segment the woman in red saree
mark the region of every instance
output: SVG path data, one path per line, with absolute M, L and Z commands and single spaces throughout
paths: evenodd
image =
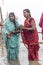
M 26 19 L 24 22 L 24 27 L 25 27 L 21 33 L 21 35 L 23 42 L 25 46 L 28 50 L 28 53 L 29 65 L 32 65 L 34 61 L 35 63 L 39 58 L 38 54 L 39 48 L 38 39 L 39 41 L 38 34 L 38 30 L 37 32 L 35 21 L 33 17 L 31 17 L 30 10 L 28 9 L 24 9 L 23 12 L 23 14 Z M 39 63 L 36 63 L 34 64 L 39 65 Z

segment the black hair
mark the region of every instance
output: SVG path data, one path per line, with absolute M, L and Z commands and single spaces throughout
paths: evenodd
M 25 11 L 28 12 L 30 17 L 31 17 L 30 10 L 28 9 L 24 9 L 23 12 Z

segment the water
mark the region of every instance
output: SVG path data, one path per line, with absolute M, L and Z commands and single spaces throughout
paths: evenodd
M 23 65 L 28 65 L 29 61 L 28 63 L 28 52 L 24 45 L 23 44 L 22 42 L 20 45 L 20 51 L 19 56 L 20 64 Z M 6 50 L 5 47 L 3 53 L 2 54 L 2 49 L 0 47 L 0 65 L 8 65 L 7 59 L 6 56 L 7 52 L 6 54 Z M 38 62 L 42 64 L 40 65 L 43 65 L 43 44 L 40 44 L 39 56 L 39 60 L 41 61 Z

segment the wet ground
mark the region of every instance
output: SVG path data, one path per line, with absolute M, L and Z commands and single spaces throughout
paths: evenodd
M 28 65 L 29 61 L 28 63 L 28 51 L 27 50 L 21 42 L 20 47 L 20 51 L 19 56 L 20 64 L 23 65 Z M 0 65 L 8 65 L 8 64 L 6 56 L 6 51 L 5 46 L 3 51 L 2 53 L 2 48 L 0 46 Z M 39 63 L 41 63 L 41 65 L 43 65 L 43 44 L 40 44 L 39 57 Z

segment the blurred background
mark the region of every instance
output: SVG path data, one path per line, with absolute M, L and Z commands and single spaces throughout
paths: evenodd
M 24 20 L 25 18 L 23 16 L 23 10 L 27 8 L 31 10 L 30 11 L 33 18 L 34 17 L 36 24 L 38 32 L 42 32 L 41 31 L 41 28 L 39 27 L 39 23 L 41 15 L 43 11 L 43 0 L 0 0 L 0 23 L 2 19 L 3 22 L 8 16 L 10 12 L 14 12 L 19 23 L 20 24 L 24 24 Z M 23 65 L 27 64 L 26 65 L 28 64 L 28 61 L 25 60 L 29 60 L 27 58 L 27 53 L 28 55 L 27 50 L 21 42 L 20 47 L 20 57 L 21 65 L 23 64 Z M 43 44 L 40 44 L 40 49 L 42 50 L 39 50 L 40 61 L 41 59 L 43 62 Z M 42 38 L 42 34 L 40 33 L 39 34 L 39 41 L 42 42 L 43 42 Z M 3 58 L 0 57 L 0 61 L 1 61 L 0 64 L 3 65 L 2 63 L 5 61 L 1 62 L 3 61 L 1 60 L 6 57 L 5 55 Z M 43 65 L 43 63 L 41 64 Z M 1 49 L 0 48 L 0 50 L 1 50 Z M 5 52 L 5 51 L 4 50 L 4 52 Z M 6 60 L 6 59 L 5 58 L 5 60 Z M 5 62 L 5 63 L 6 63 L 7 62 Z

